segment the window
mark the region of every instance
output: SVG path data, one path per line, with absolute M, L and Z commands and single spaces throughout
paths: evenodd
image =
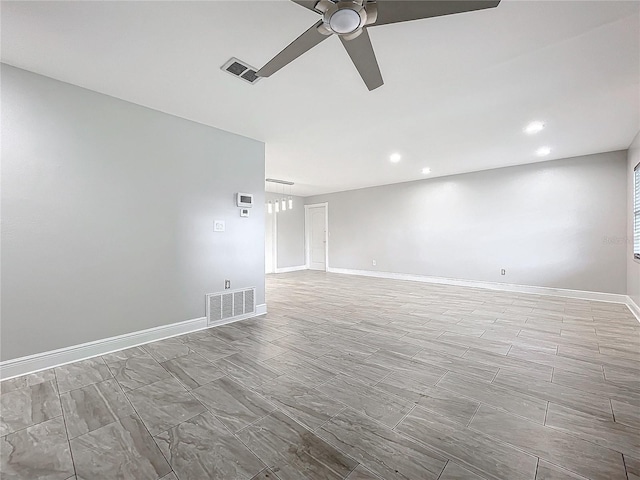
M 634 168 L 634 258 L 640 260 L 640 163 Z

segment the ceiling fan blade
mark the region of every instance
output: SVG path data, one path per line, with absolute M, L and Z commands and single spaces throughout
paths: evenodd
M 316 9 L 315 11 L 315 6 L 318 2 L 318 0 L 291 0 L 295 3 L 301 6 L 313 11 L 317 13 Z
M 500 0 L 402 0 L 377 0 L 377 6 L 378 12 L 377 19 L 374 25 L 381 25 L 408 21 L 460 13 L 498 7 Z
M 259 77 L 268 77 L 282 68 L 330 36 L 319 33 L 318 28 L 323 22 L 320 20 L 278 54 L 264 66 L 256 72 Z
M 340 39 L 363 80 L 370 91 L 376 89 L 384 84 L 374 51 L 366 27 L 359 36 L 351 40 L 345 40 L 342 36 Z

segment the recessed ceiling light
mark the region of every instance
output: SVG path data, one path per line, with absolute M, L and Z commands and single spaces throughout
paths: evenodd
M 543 130 L 545 126 L 544 122 L 538 121 L 534 121 L 530 123 L 524 129 L 525 133 L 530 134 L 530 135 L 538 133 L 542 130 Z
M 421 173 L 426 175 L 431 173 L 431 169 L 429 168 L 423 168 Z
M 536 150 L 536 154 L 539 156 L 546 156 L 550 154 L 551 150 L 549 147 L 541 147 Z
M 400 154 L 398 153 L 393 153 L 390 157 L 390 161 L 393 163 L 398 163 L 401 159 L 402 158 Z

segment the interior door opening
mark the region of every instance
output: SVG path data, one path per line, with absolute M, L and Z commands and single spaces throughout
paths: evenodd
M 328 204 L 324 204 L 305 205 L 305 235 L 306 257 L 306 265 L 308 269 L 313 270 L 327 271 L 328 267 Z

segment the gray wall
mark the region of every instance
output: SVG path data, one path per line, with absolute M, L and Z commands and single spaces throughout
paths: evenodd
M 627 258 L 627 293 L 638 307 L 640 307 L 640 261 L 633 259 L 633 254 L 634 202 L 634 167 L 640 163 L 640 132 L 628 150 L 628 219 L 627 223 L 628 227 L 628 238 L 627 243 L 628 247 Z
M 297 267 L 305 265 L 304 239 L 304 224 L 305 220 L 304 203 L 304 198 L 296 196 L 292 196 L 294 205 L 294 209 L 276 214 L 277 218 L 277 268 Z M 271 200 L 282 199 L 283 195 L 267 192 L 266 197 L 267 201 Z
M 626 244 L 618 240 L 627 235 L 627 152 L 613 152 L 527 165 L 310 197 L 305 203 L 329 202 L 329 262 L 331 268 L 379 271 L 614 293 L 626 293 Z M 499 275 L 502 268 L 506 269 L 506 276 Z
M 13 358 L 205 316 L 204 293 L 222 290 L 225 277 L 232 280 L 232 287 L 257 286 L 257 304 L 264 302 L 264 147 L 262 143 L 4 65 L 2 69 L 2 326 L 1 360 Z M 238 191 L 255 193 L 256 206 L 249 219 L 240 218 L 233 194 Z M 226 233 L 213 233 L 213 219 L 226 220 Z

